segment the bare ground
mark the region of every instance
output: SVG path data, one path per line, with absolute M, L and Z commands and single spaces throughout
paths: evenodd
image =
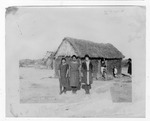
M 41 112 L 42 114 L 40 115 L 45 116 L 60 117 L 97 117 L 95 116 L 102 117 L 110 117 L 121 109 L 117 108 L 115 109 L 116 111 L 114 112 L 114 108 L 115 104 L 112 102 L 118 102 L 116 103 L 125 102 L 131 102 L 132 100 L 132 85 L 131 80 L 132 79 L 127 76 L 122 77 L 107 81 L 99 80 L 95 80 L 93 84 L 92 85 L 91 93 L 90 95 L 86 95 L 84 90 L 82 89 L 77 92 L 78 93 L 74 95 L 69 91 L 65 94 L 59 95 L 59 83 L 57 78 L 51 78 L 53 75 L 53 71 L 44 69 L 24 68 L 20 68 L 20 103 L 25 104 L 29 104 L 33 103 L 35 104 L 40 103 L 45 104 L 49 103 L 55 106 L 45 114 Z M 51 112 L 56 112 L 54 113 Z

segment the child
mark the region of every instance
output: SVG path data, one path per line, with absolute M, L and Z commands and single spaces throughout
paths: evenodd
M 116 79 L 117 75 L 117 70 L 116 65 L 113 69 L 113 75 Z
M 106 78 L 106 73 L 107 69 L 106 71 L 106 66 L 105 64 L 102 68 L 101 66 L 101 71 L 103 79 L 105 80 Z

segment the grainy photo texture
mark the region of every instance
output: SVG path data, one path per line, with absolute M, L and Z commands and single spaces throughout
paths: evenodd
M 10 117 L 92 117 L 125 117 L 145 117 L 145 7 L 137 6 L 115 6 L 67 7 L 54 7 L 8 7 L 6 10 L 6 95 L 6 115 Z

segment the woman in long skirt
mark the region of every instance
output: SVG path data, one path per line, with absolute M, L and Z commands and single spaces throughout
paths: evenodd
M 70 85 L 72 89 L 72 93 L 75 94 L 79 86 L 79 79 L 80 81 L 79 74 L 80 65 L 79 62 L 78 63 L 77 58 L 74 54 L 72 57 L 72 62 L 71 60 L 69 68 L 70 72 L 69 70 L 70 74 L 69 73 L 70 77 Z
M 128 60 L 128 74 L 132 75 L 132 61 L 130 57 Z
M 69 66 L 66 62 L 66 59 L 64 58 L 63 57 L 59 66 L 59 75 L 60 89 L 60 94 L 64 93 L 62 92 L 66 93 L 67 88 L 69 87 L 68 78 L 68 72 Z
M 93 82 L 93 66 L 90 60 L 90 59 L 89 55 L 85 55 L 85 60 L 82 64 L 82 69 L 81 70 L 83 77 L 82 78 L 82 82 L 85 84 L 81 87 L 84 89 L 85 89 L 85 93 L 88 94 L 90 94 L 91 85 Z

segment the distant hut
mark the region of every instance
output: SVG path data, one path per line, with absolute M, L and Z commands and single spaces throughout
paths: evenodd
M 43 59 L 45 65 L 47 69 L 51 69 L 52 71 L 53 67 L 53 62 L 54 56 L 54 52 L 48 51 L 47 50 L 45 57 Z
M 105 62 L 107 71 L 107 74 L 112 75 L 113 75 L 113 70 L 114 66 L 116 67 L 118 71 L 116 72 L 119 74 L 121 74 L 121 62 L 123 57 L 124 59 L 124 55 L 116 48 L 111 44 L 107 43 L 108 44 L 100 43 L 95 43 L 90 41 L 79 39 L 72 38 L 68 37 L 65 37 L 62 42 L 58 48 L 55 54 L 54 53 L 55 59 L 55 71 L 56 77 L 58 74 L 58 66 L 62 57 L 67 57 L 67 61 L 69 64 L 70 58 L 72 55 L 76 55 L 78 57 L 82 60 L 85 55 L 88 54 L 91 58 L 94 68 L 94 77 L 96 78 L 101 76 L 101 70 L 100 72 L 102 65 L 103 67 L 103 62 Z

